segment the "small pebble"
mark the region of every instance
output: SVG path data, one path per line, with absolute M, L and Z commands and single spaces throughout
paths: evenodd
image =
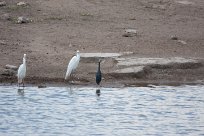
M 171 40 L 178 40 L 178 37 L 176 36 L 171 36 Z
M 186 42 L 182 40 L 178 40 L 178 42 L 184 45 L 188 44 Z
M 0 3 L 0 7 L 5 6 L 6 6 L 6 2 L 5 1 L 1 1 Z
M 22 17 L 18 17 L 17 22 L 19 24 L 25 23 L 29 23 L 31 20 L 28 18 L 21 16 Z
M 133 29 L 126 29 L 124 35 L 123 33 L 123 37 L 130 37 L 137 36 L 137 30 Z
M 10 15 L 7 13 L 3 14 L 1 17 L 1 19 L 6 20 L 11 20 L 12 19 Z
M 18 1 L 17 6 L 25 6 L 28 5 L 24 2 L 19 2 Z
M 4 40 L 0 40 L 0 45 L 6 45 L 6 42 Z

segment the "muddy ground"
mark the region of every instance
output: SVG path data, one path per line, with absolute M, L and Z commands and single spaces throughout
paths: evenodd
M 0 7 L 0 70 L 3 70 L 6 64 L 10 64 L 18 66 L 22 63 L 23 54 L 27 53 L 27 72 L 26 83 L 33 84 L 40 84 L 44 83 L 57 84 L 66 84 L 64 78 L 68 62 L 78 49 L 81 53 L 95 52 L 108 53 L 129 52 L 133 52 L 132 56 L 141 57 L 159 57 L 163 58 L 170 57 L 175 57 L 194 58 L 203 60 L 204 56 L 204 0 L 141 0 L 87 0 L 23 0 L 27 5 L 19 6 L 16 5 L 19 0 L 5 0 L 6 4 Z M 152 69 L 150 73 L 144 77 L 122 77 L 116 78 L 107 74 L 110 71 L 116 68 L 114 61 L 108 60 L 102 63 L 103 80 L 101 85 L 106 86 L 149 84 L 147 83 L 160 84 L 174 84 L 197 83 L 203 83 L 204 75 L 204 66 L 191 69 Z M 88 63 L 81 61 L 76 72 L 79 79 L 75 79 L 79 84 L 86 85 L 95 85 L 95 72 L 97 67 L 97 63 Z M 17 83 L 16 76 L 8 76 L 0 75 L 0 83 Z M 125 29 L 133 29 L 137 30 L 137 35 L 130 37 L 124 36 Z M 19 16 L 23 16 L 29 18 L 29 23 L 17 24 L 16 21 Z M 172 36 L 178 37 L 176 41 Z

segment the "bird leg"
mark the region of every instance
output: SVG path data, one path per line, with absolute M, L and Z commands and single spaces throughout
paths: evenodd
M 72 77 L 74 81 L 76 79 L 76 75 L 73 73 Z
M 70 76 L 70 80 L 74 79 L 73 78 L 73 74 L 71 72 Z
M 21 84 L 21 82 L 18 82 L 18 86 L 20 90 Z
M 24 85 L 24 79 L 22 80 L 23 88 L 23 90 L 25 86 Z
M 74 82 L 72 81 L 73 77 L 73 74 L 71 72 L 69 79 L 70 82 Z

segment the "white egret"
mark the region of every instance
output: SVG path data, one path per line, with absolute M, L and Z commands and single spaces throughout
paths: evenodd
M 71 72 L 72 74 L 76 69 L 79 63 L 80 59 L 80 54 L 78 50 L 77 51 L 75 56 L 73 56 L 68 65 L 67 70 L 65 77 L 65 81 L 67 79 L 71 76 Z
M 24 79 L 26 75 L 26 54 L 24 54 L 23 60 L 23 64 L 20 65 L 18 71 L 17 75 L 18 77 L 18 82 L 19 88 L 21 83 L 22 83 L 24 88 Z

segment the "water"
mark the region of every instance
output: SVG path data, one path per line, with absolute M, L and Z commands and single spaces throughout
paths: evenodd
M 96 88 L 79 88 L 75 87 L 70 90 L 70 88 L 62 87 L 51 87 L 39 89 L 35 87 L 26 87 L 24 93 L 18 92 L 17 87 L 9 86 L 0 86 L 0 136 L 20 136 L 24 135 L 49 136 L 57 135 L 92 136 L 106 136 L 104 135 L 123 136 L 173 136 L 181 135 L 190 136 L 204 136 L 204 86 L 197 86 L 182 86 L 176 87 L 164 86 L 142 87 L 118 88 L 101 88 L 101 93 L 100 97 L 96 96 Z

